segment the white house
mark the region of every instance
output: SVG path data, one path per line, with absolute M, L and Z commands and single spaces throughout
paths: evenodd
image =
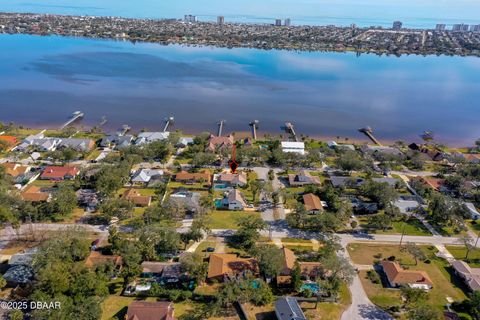
M 223 200 L 223 202 L 224 206 L 228 208 L 228 210 L 235 211 L 242 211 L 247 205 L 244 199 L 242 194 L 236 189 L 232 189 L 226 196 Z
M 160 141 L 168 139 L 170 132 L 143 132 L 138 135 L 138 136 L 135 142 L 135 144 L 139 145 L 149 143 L 156 141 Z
M 303 155 L 305 154 L 305 143 L 303 142 L 298 142 L 282 141 L 281 143 L 282 151 L 284 152 L 297 153 Z

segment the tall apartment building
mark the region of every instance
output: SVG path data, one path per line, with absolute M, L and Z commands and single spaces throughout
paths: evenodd
M 394 21 L 393 24 L 392 29 L 395 30 L 401 30 L 403 25 L 404 24 L 400 21 Z

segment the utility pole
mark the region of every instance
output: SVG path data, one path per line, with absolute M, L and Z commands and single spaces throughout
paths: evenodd
M 402 232 L 400 242 L 400 246 L 399 244 L 400 248 L 402 245 L 403 239 L 405 232 L 406 224 L 407 222 L 405 221 L 402 228 Z

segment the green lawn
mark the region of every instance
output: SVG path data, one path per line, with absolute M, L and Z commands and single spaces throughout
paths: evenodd
M 463 260 L 464 260 L 472 267 L 476 268 L 480 268 L 480 249 L 472 250 L 470 251 L 468 256 L 468 260 L 466 260 L 465 259 L 467 251 L 465 247 L 463 246 L 446 246 L 447 250 L 456 258 L 454 259 Z
M 381 253 L 383 258 L 394 256 L 411 270 L 422 270 L 426 272 L 432 280 L 433 284 L 433 288 L 429 291 L 429 304 L 441 310 L 447 302 L 447 297 L 451 297 L 454 301 L 461 301 L 466 298 L 461 281 L 453 275 L 451 268 L 445 260 L 435 257 L 436 248 L 429 246 L 420 246 L 430 260 L 430 263 L 419 262 L 416 266 L 414 260 L 408 253 L 401 250 L 398 245 L 385 245 L 352 243 L 347 248 L 349 253 L 354 263 L 361 264 L 371 264 L 376 260 L 375 255 Z M 366 290 L 371 300 L 379 304 L 379 306 L 389 306 L 395 299 L 395 295 L 388 289 L 373 284 L 370 286 L 366 284 Z
M 399 290 L 391 289 L 387 289 L 382 286 L 382 284 L 377 284 L 373 283 L 368 279 L 367 275 L 367 271 L 359 271 L 359 276 L 363 287 L 367 295 L 373 303 L 383 309 L 387 309 L 393 306 L 401 306 L 401 298 Z
M 314 309 L 315 303 L 301 303 L 301 307 L 303 308 L 305 314 L 308 319 L 321 320 L 336 320 L 340 319 L 343 312 L 345 310 L 349 307 L 352 302 L 350 292 L 346 284 L 342 283 L 341 288 L 340 286 L 339 301 L 336 303 L 319 303 L 317 309 Z
M 311 244 L 312 242 L 311 240 L 307 239 L 296 238 L 284 237 L 286 238 L 281 238 L 281 241 L 284 243 L 306 243 Z
M 289 249 L 290 249 L 295 252 L 301 253 L 304 252 L 312 252 L 314 247 L 312 246 L 314 245 L 291 245 L 285 244 L 284 246 Z
M 140 195 L 145 196 L 155 196 L 155 193 L 156 189 L 148 188 L 134 188 L 136 191 L 140 193 Z M 126 188 L 121 188 L 117 193 L 119 196 L 124 194 L 123 193 L 128 189 Z
M 214 241 L 208 241 L 208 240 L 200 243 L 200 244 L 194 252 L 203 255 L 205 256 L 203 257 L 208 257 L 209 255 L 210 254 L 204 251 L 209 247 L 211 247 L 215 248 L 216 246 L 216 242 Z
M 477 221 L 469 220 L 467 224 L 472 231 L 478 235 L 480 235 L 480 221 Z
M 413 218 L 405 222 L 401 221 L 396 221 L 392 223 L 391 229 L 385 230 L 387 231 L 379 230 L 371 231 L 372 233 L 379 234 L 402 234 L 403 228 L 404 228 L 405 235 L 418 236 L 428 236 L 432 235 L 418 219 Z M 357 217 L 360 223 L 360 227 L 367 228 L 366 224 L 367 222 L 367 217 Z
M 224 211 L 214 210 L 208 214 L 208 226 L 212 229 L 238 229 L 237 219 L 242 217 L 251 216 L 260 217 L 260 213 L 256 212 L 236 211 Z
M 90 160 L 94 160 L 100 155 L 102 151 L 98 149 L 95 149 L 89 153 L 85 158 L 85 160 L 90 161 Z

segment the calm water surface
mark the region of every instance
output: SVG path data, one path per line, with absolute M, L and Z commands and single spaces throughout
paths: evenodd
M 109 128 L 116 128 L 126 123 L 138 130 L 142 128 L 160 129 L 165 116 L 175 115 L 178 128 L 188 132 L 214 130 L 216 121 L 226 118 L 229 131 L 248 131 L 248 122 L 254 119 L 261 120 L 261 131 L 279 132 L 281 124 L 288 120 L 295 123 L 299 132 L 315 136 L 357 136 L 356 129 L 366 125 L 373 126 L 381 139 L 416 139 L 423 130 L 433 130 L 441 140 L 451 143 L 470 143 L 480 135 L 480 58 L 404 56 L 400 58 L 334 53 L 298 53 L 283 51 L 264 51 L 244 49 L 222 49 L 169 46 L 71 38 L 18 35 L 0 35 L 0 121 L 12 121 L 37 127 L 60 125 L 72 111 L 81 110 L 86 113 L 84 125 L 97 125 L 104 114 L 109 118 Z

